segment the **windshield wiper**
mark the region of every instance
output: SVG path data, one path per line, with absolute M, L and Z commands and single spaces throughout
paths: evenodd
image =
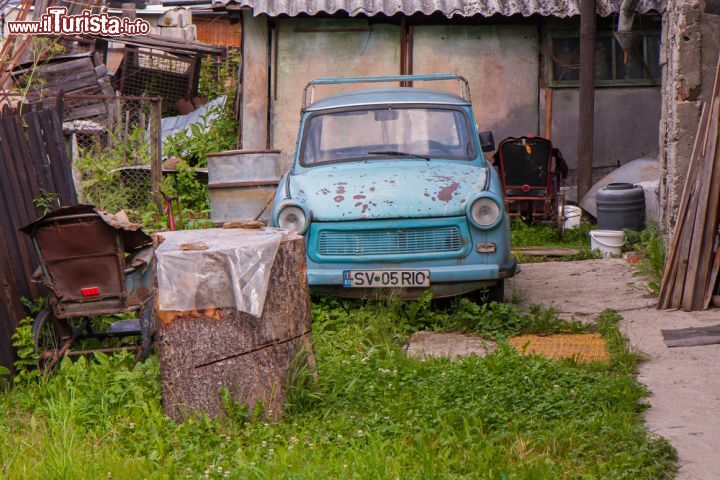
M 391 150 L 385 151 L 370 151 L 365 154 L 372 155 L 379 155 L 398 156 L 411 157 L 418 158 L 430 161 L 430 156 L 423 155 L 406 152 L 395 151 Z

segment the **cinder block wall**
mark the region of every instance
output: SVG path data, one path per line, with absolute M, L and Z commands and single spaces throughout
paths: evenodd
M 661 62 L 663 66 L 662 109 L 660 128 L 661 195 L 660 202 L 660 226 L 667 239 L 672 234 L 698 125 L 703 102 L 709 98 L 712 89 L 715 71 L 720 51 L 720 16 L 705 12 L 705 0 L 668 0 L 663 19 Z

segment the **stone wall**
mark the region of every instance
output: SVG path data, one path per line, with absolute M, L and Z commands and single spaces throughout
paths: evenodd
M 660 207 L 661 211 L 660 226 L 667 239 L 672 233 L 690 159 L 703 102 L 709 97 L 713 84 L 715 69 L 720 51 L 720 16 L 705 13 L 705 0 L 668 0 L 663 16 L 663 26 L 661 60 L 663 67 L 662 110 L 660 129 L 661 192 Z

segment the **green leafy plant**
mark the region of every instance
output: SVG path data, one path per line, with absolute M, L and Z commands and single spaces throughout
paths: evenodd
M 242 53 L 241 49 L 233 49 L 229 49 L 225 58 L 220 61 L 216 61 L 215 57 L 209 56 L 205 57 L 202 62 L 201 67 L 198 91 L 199 95 L 211 99 L 225 96 L 232 101 L 235 97 L 240 79 L 239 78 L 240 67 L 242 62 Z
M 221 151 L 235 149 L 237 141 L 238 125 L 232 111 L 231 102 L 227 100 L 221 105 L 215 105 L 209 108 L 200 118 L 198 122 L 189 125 L 190 132 L 182 130 L 165 139 L 163 150 L 167 156 L 173 156 L 183 159 L 190 165 L 197 167 L 207 167 L 207 154 Z
M 32 326 L 34 319 L 31 317 L 25 317 L 20 320 L 18 327 L 12 336 L 12 344 L 16 351 L 17 358 L 14 363 L 15 370 L 14 381 L 18 384 L 27 384 L 34 381 L 39 377 L 39 373 L 37 369 L 37 363 L 38 359 L 35 350 L 34 338 L 32 334 Z
M 664 272 L 665 262 L 665 251 L 663 238 L 660 232 L 657 222 L 648 222 L 645 229 L 640 232 L 625 229 L 626 240 L 625 251 L 637 251 L 640 255 L 640 260 L 638 266 L 640 273 L 649 277 L 648 288 L 654 293 L 659 293 L 661 280 Z
M 22 297 L 21 302 L 30 315 L 21 319 L 16 330 L 11 337 L 13 347 L 15 348 L 17 358 L 14 364 L 15 372 L 14 379 L 15 383 L 25 385 L 36 380 L 39 376 L 37 369 L 37 363 L 38 359 L 35 349 L 35 341 L 32 332 L 32 328 L 35 315 L 47 307 L 47 299 L 43 297 L 32 300 Z
M 49 192 L 43 189 L 40 189 L 40 193 L 34 197 L 33 202 L 34 205 L 41 210 L 44 215 L 60 207 L 60 194 L 53 192 Z

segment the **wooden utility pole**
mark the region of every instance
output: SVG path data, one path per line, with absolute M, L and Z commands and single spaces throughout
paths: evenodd
M 596 0 L 580 0 L 581 23 L 580 40 L 580 78 L 578 132 L 577 143 L 578 167 L 578 202 L 580 202 L 592 185 L 594 111 L 595 56 L 596 28 Z

